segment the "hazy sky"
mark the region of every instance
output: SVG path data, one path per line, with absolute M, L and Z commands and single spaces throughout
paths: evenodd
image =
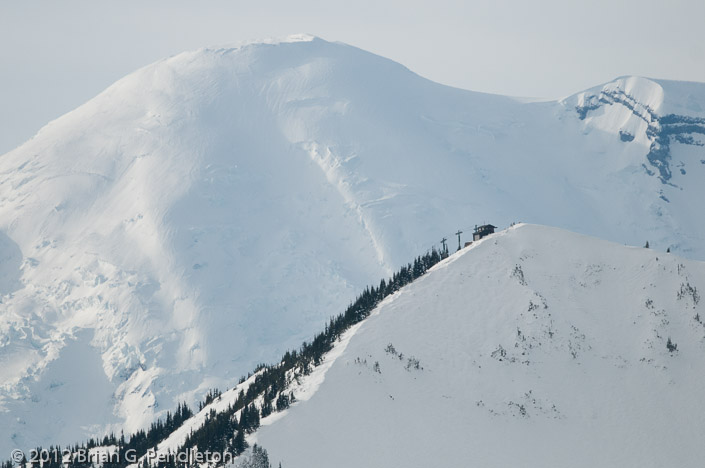
M 64 1 L 0 0 L 0 155 L 23 142 L 47 122 L 80 105 L 123 76 L 148 63 L 186 50 L 265 37 L 277 37 L 303 32 L 318 35 L 328 40 L 345 42 L 398 61 L 423 76 L 442 83 L 473 90 L 512 95 L 558 98 L 626 74 L 705 82 L 705 0 L 615 0 L 573 1 L 569 0 L 471 1 L 294 0 L 274 1 L 167 0 L 131 1 L 68 0 Z

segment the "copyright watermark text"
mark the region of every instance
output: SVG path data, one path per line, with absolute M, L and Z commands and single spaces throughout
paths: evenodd
M 26 453 L 18 448 L 11 451 L 11 460 L 16 466 L 24 464 L 33 467 L 40 467 L 46 465 L 62 465 L 66 467 L 72 463 L 97 467 L 107 464 L 136 463 L 143 460 L 152 465 L 160 463 L 169 462 L 182 466 L 198 464 L 229 464 L 235 460 L 236 455 L 228 451 L 222 452 L 205 451 L 201 452 L 193 449 L 176 452 L 163 453 L 150 450 L 145 453 L 140 453 L 134 449 L 129 449 L 121 451 L 107 449 L 51 450 L 31 450 Z

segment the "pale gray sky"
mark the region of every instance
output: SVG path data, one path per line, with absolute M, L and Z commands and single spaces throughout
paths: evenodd
M 155 60 L 186 50 L 265 37 L 278 37 L 296 33 L 311 33 L 332 41 L 342 41 L 398 61 L 423 76 L 445 84 L 473 90 L 512 95 L 558 98 L 622 75 L 636 75 L 705 82 L 705 0 L 513 0 L 418 1 L 348 0 L 205 1 L 157 0 L 144 1 L 46 0 L 0 0 L 0 155 L 23 142 L 47 122 L 80 105 L 123 76 Z

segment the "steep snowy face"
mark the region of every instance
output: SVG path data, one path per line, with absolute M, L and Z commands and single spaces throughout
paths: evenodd
M 0 423 L 6 427 L 0 449 L 72 442 L 112 427 L 132 432 L 184 399 L 191 402 L 208 388 L 229 386 L 258 362 L 270 361 L 311 336 L 330 315 L 339 313 L 357 292 L 459 228 L 466 232 L 484 220 L 502 226 L 518 220 L 552 224 L 626 243 L 666 248 L 704 258 L 705 219 L 694 215 L 697 200 L 703 198 L 705 165 L 694 162 L 702 153 L 698 131 L 690 130 L 693 145 L 670 139 L 670 168 L 682 154 L 688 177 L 675 172 L 667 185 L 649 159 L 652 141 L 648 124 L 641 134 L 622 123 L 637 117 L 599 117 L 629 108 L 618 102 L 580 111 L 592 98 L 576 96 L 561 102 L 532 103 L 445 87 L 421 78 L 399 64 L 348 46 L 301 35 L 284 40 L 184 53 L 136 71 L 78 109 L 47 125 L 31 141 L 0 158 Z M 642 89 L 662 89 L 638 100 L 657 114 L 662 129 L 669 113 L 699 120 L 702 114 L 684 112 L 704 104 L 702 85 L 625 78 L 605 87 L 635 92 L 618 83 L 636 81 Z M 632 142 L 618 136 L 621 127 L 635 136 Z
M 123 423 L 129 432 L 152 421 L 155 412 L 170 409 L 181 399 L 191 400 L 208 388 L 229 385 L 257 363 L 299 344 L 325 318 L 336 311 L 369 279 L 386 273 L 386 261 L 355 205 L 348 202 L 298 143 L 287 136 L 300 116 L 285 117 L 302 100 L 312 99 L 323 115 L 341 111 L 315 95 L 327 93 L 325 75 L 340 62 L 354 68 L 359 52 L 321 42 L 304 40 L 275 44 L 252 44 L 236 50 L 207 50 L 184 54 L 141 70 L 125 78 L 82 107 L 45 127 L 33 140 L 1 158 L 2 265 L 0 280 L 3 296 L 0 327 L 2 368 L 0 400 L 3 448 L 76 440 L 93 431 L 102 433 L 106 423 Z
M 644 166 L 645 170 L 651 175 L 654 168 L 663 184 L 671 184 L 674 163 L 680 174 L 685 176 L 686 168 L 702 162 L 693 157 L 699 152 L 680 149 L 678 151 L 686 161 L 674 159 L 671 152 L 671 143 L 687 146 L 703 147 L 705 131 L 705 103 L 702 98 L 705 91 L 705 85 L 700 83 L 687 83 L 659 82 L 637 77 L 621 78 L 598 89 L 584 92 L 567 101 L 577 102 L 575 109 L 581 119 L 587 119 L 591 126 L 612 133 L 618 130 L 621 141 L 649 145 L 647 159 L 652 168 Z M 670 89 L 668 102 L 664 98 L 666 93 L 664 86 Z
M 657 80 L 635 77 L 625 77 L 604 85 L 578 94 L 562 101 L 567 108 L 573 107 L 580 119 L 584 121 L 584 132 L 589 133 L 596 129 L 613 137 L 617 136 L 624 146 L 622 164 L 627 163 L 627 169 L 634 172 L 639 164 L 644 172 L 653 178 L 657 178 L 663 184 L 658 189 L 660 201 L 652 204 L 649 215 L 656 218 L 664 218 L 664 225 L 668 225 L 672 232 L 673 243 L 688 253 L 702 231 L 699 201 L 705 195 L 702 182 L 705 170 L 705 84 Z M 702 254 L 693 252 L 695 257 L 702 258 Z M 658 235 L 670 236 L 664 231 Z
M 627 247 L 551 228 L 521 224 L 478 242 L 440 263 L 420 279 L 384 301 L 341 348 L 315 394 L 289 408 L 285 414 L 265 419 L 255 439 L 269 451 L 270 458 L 288 467 L 484 466 L 488 467 L 631 466 L 700 466 L 705 450 L 699 441 L 705 427 L 702 393 L 705 376 L 705 305 L 701 296 L 705 281 L 705 264 L 647 249 Z

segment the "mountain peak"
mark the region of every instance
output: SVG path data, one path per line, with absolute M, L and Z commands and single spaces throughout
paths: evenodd
M 654 114 L 659 115 L 675 114 L 693 117 L 705 117 L 705 83 L 664 80 L 638 76 L 623 76 L 603 84 L 577 93 L 563 100 L 583 107 L 595 106 L 600 99 L 610 100 L 608 96 L 622 95 L 628 100 Z
M 582 114 L 577 103 L 531 103 L 446 87 L 422 78 L 397 63 L 353 47 L 304 36 L 237 48 L 207 49 L 178 55 L 133 72 L 81 107 L 46 126 L 35 138 L 0 159 L 0 258 L 7 259 L 0 273 L 0 361 L 16 363 L 2 370 L 0 425 L 9 428 L 0 448 L 70 443 L 115 423 L 130 431 L 143 427 L 179 401 L 198 401 L 208 388 L 229 386 L 257 363 L 271 360 L 311 337 L 331 315 L 340 312 L 355 294 L 446 238 L 463 242 L 482 219 L 502 227 L 519 220 L 554 225 L 636 246 L 650 240 L 652 247 L 703 258 L 705 223 L 694 200 L 705 199 L 700 127 L 660 121 L 660 148 L 670 140 L 668 156 L 648 158 L 657 134 L 629 108 L 631 101 L 609 101 L 611 92 L 645 90 L 637 110 L 652 108 L 658 88 L 639 79 L 623 79 L 579 102 L 598 105 Z M 67 368 L 82 369 L 90 387 L 102 389 L 94 399 L 59 384 Z M 40 417 L 42 405 L 68 395 L 49 422 Z M 687 85 L 681 93 L 701 103 L 697 88 Z M 662 84 L 665 102 L 679 86 Z M 70 367 L 77 356 L 86 356 L 81 366 Z
M 205 47 L 201 49 L 198 49 L 194 52 L 201 51 L 214 51 L 218 52 L 229 51 L 234 51 L 253 46 L 267 46 L 300 43 L 329 42 L 317 36 L 306 33 L 297 33 L 279 37 L 264 37 L 255 39 L 240 41 L 220 46 Z

